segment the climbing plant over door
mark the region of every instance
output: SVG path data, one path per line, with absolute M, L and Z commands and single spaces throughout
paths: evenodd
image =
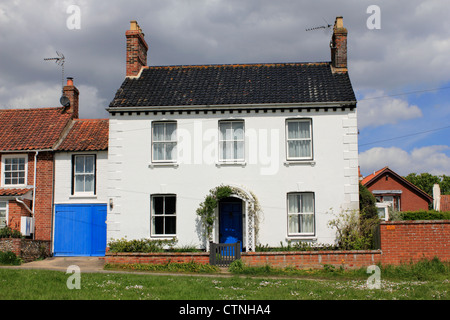
M 258 200 L 252 192 L 247 192 L 240 188 L 227 185 L 221 185 L 212 189 L 211 189 L 209 193 L 196 211 L 197 214 L 200 218 L 203 228 L 205 237 L 210 241 L 212 240 L 212 234 L 215 218 L 215 211 L 220 201 L 225 198 L 232 196 L 235 196 L 243 200 L 248 204 L 247 209 L 248 217 L 253 222 L 247 227 L 253 226 L 255 234 L 255 238 L 257 238 L 258 230 L 258 220 L 261 209 Z M 253 247 L 253 243 L 251 247 Z

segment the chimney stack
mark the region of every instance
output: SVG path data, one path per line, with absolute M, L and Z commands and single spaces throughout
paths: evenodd
M 66 86 L 63 87 L 63 95 L 69 99 L 70 103 L 70 104 L 67 110 L 66 111 L 67 113 L 71 113 L 73 118 L 77 119 L 79 115 L 79 93 L 78 89 L 74 86 L 72 77 L 68 77 Z
M 148 46 L 144 38 L 144 34 L 136 21 L 130 21 L 130 29 L 126 31 L 126 76 L 131 77 L 138 76 L 142 68 L 147 65 L 147 56 Z
M 343 18 L 344 17 L 340 16 L 336 18 L 335 23 L 333 29 L 333 33 L 332 38 L 330 43 L 331 53 L 331 64 L 333 72 L 348 72 L 347 65 L 347 29 L 343 25 Z

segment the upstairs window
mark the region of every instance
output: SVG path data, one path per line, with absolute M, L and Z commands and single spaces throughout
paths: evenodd
M 219 161 L 244 161 L 244 121 L 219 121 Z
M 152 162 L 175 162 L 177 155 L 177 136 L 176 132 L 177 126 L 176 122 L 154 122 L 152 126 Z
M 94 155 L 75 155 L 73 158 L 73 194 L 78 194 L 82 193 L 87 194 L 95 194 L 96 156 Z
M 2 178 L 3 186 L 15 186 L 26 185 L 27 169 L 27 162 L 26 155 L 19 156 L 15 155 L 2 155 Z
M 295 119 L 287 120 L 286 124 L 287 160 L 308 160 L 312 159 L 312 136 L 311 129 L 312 125 L 310 119 Z

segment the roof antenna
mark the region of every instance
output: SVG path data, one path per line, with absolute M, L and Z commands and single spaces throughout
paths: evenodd
M 45 61 L 54 60 L 56 64 L 57 64 L 62 67 L 62 95 L 60 99 L 60 103 L 65 107 L 68 107 L 70 104 L 70 100 L 65 96 L 64 95 L 64 70 L 65 56 L 61 53 L 57 51 L 56 52 L 58 56 L 59 57 L 49 58 L 44 58 Z
M 324 20 L 325 24 L 325 25 L 309 28 L 306 29 L 306 31 L 311 31 L 321 29 L 328 29 L 332 27 L 332 25 L 327 22 L 323 17 L 322 19 Z

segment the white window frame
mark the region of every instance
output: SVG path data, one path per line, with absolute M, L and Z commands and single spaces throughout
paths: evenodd
M 298 118 L 296 119 L 287 119 L 285 125 L 286 148 L 286 160 L 289 161 L 313 160 L 313 142 L 312 123 L 312 119 L 308 118 Z M 307 122 L 309 125 L 309 138 L 289 138 L 289 134 L 288 127 L 289 123 L 293 123 L 291 122 Z M 294 157 L 289 155 L 289 142 L 293 142 L 291 141 L 310 141 L 310 146 L 309 151 L 310 155 L 306 157 Z
M 14 154 L 8 155 L 4 154 L 2 155 L 1 166 L 1 173 L 2 171 L 1 178 L 1 186 L 4 187 L 22 187 L 27 185 L 28 171 L 28 155 L 26 154 Z M 5 169 L 6 163 L 5 159 L 13 159 L 15 158 L 19 158 L 24 159 L 24 183 L 12 184 L 6 184 L 5 182 L 6 178 L 5 175 L 6 171 Z
M 287 194 L 287 201 L 286 199 L 287 207 L 287 229 L 288 235 L 289 237 L 302 236 L 314 236 L 315 234 L 316 217 L 315 214 L 315 193 L 313 192 L 291 192 Z M 313 231 L 311 232 L 291 232 L 290 227 L 290 221 L 291 217 L 301 216 L 299 215 L 312 215 L 313 219 L 313 225 L 312 227 Z M 305 194 L 312 195 L 312 211 L 310 212 L 303 212 L 302 209 L 302 205 L 301 203 L 302 199 L 302 195 L 307 195 Z M 289 196 L 300 196 L 300 203 L 299 208 L 300 212 L 292 212 L 288 211 L 290 210 Z
M 8 214 L 9 216 L 8 207 L 9 201 L 0 201 L 0 204 L 3 204 L 4 202 L 5 206 L 4 207 L 0 205 L 0 211 L 4 209 L 6 211 L 5 218 L 5 225 L 2 225 L 0 222 L 0 229 L 4 228 L 8 226 Z
M 176 163 L 177 161 L 178 136 L 178 125 L 176 121 L 152 121 L 151 136 L 151 153 L 152 163 Z M 154 133 L 155 125 L 164 125 L 164 137 L 166 134 L 167 124 L 175 124 L 175 131 L 171 136 L 172 140 L 155 140 L 155 135 Z M 164 144 L 164 157 L 166 154 L 166 146 L 168 143 L 175 144 L 174 151 L 172 154 L 173 159 L 155 159 L 155 144 Z
M 73 157 L 73 168 L 72 172 L 73 186 L 73 195 L 87 195 L 91 196 L 96 194 L 96 183 L 97 175 L 96 177 L 97 165 L 97 158 L 95 154 L 74 154 Z M 85 172 L 81 173 L 77 173 L 76 170 L 77 158 L 79 157 L 93 157 L 93 172 L 91 173 L 87 173 Z M 88 175 L 93 177 L 93 190 L 91 191 L 77 191 L 77 182 L 76 177 L 79 176 L 88 176 Z M 85 186 L 85 179 L 84 181 L 84 188 Z
M 245 161 L 245 121 L 241 119 L 231 120 L 220 120 L 218 124 L 218 145 L 219 149 L 218 152 L 219 162 L 230 163 L 241 163 Z M 232 128 L 233 123 L 242 123 L 242 139 L 236 139 L 226 140 L 226 137 L 222 137 L 222 133 L 221 128 L 222 125 L 230 125 L 230 128 L 226 128 L 226 130 L 233 130 L 232 136 L 234 137 L 234 131 L 233 126 Z M 242 143 L 242 157 L 238 158 L 234 151 L 234 148 L 231 150 L 232 156 L 231 158 L 223 158 L 224 154 L 222 150 L 223 142 L 226 147 L 227 143 Z
M 150 229 L 150 233 L 152 237 L 163 237 L 172 238 L 176 236 L 177 228 L 177 196 L 174 194 L 155 194 L 151 196 L 151 206 L 150 210 L 151 214 L 150 221 L 151 224 Z M 175 233 L 165 233 L 165 226 L 166 218 L 172 218 L 175 217 Z M 166 214 L 165 209 L 166 203 L 165 198 L 174 198 L 175 204 L 175 212 L 172 214 Z M 163 198 L 163 214 L 155 214 L 154 207 L 155 198 Z M 155 224 L 155 217 L 163 218 L 163 233 L 156 233 Z

